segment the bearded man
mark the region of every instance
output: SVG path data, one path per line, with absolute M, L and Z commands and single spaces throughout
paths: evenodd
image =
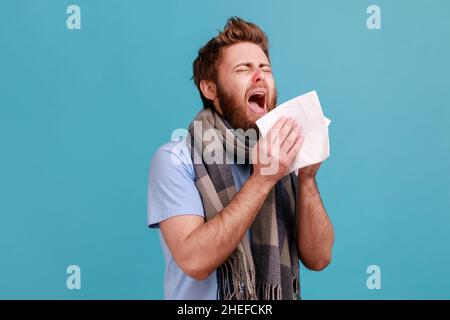
M 277 92 L 270 62 L 267 36 L 256 24 L 234 17 L 228 20 L 223 30 L 200 49 L 193 65 L 193 77 L 203 103 L 203 108 L 189 126 L 189 138 L 167 143 L 156 151 L 151 161 L 148 189 L 148 226 L 158 228 L 166 265 L 164 280 L 164 295 L 166 299 L 262 299 L 300 299 L 299 260 L 309 269 L 319 271 L 329 265 L 334 239 L 333 228 L 319 194 L 316 178 L 320 163 L 300 169 L 298 175 L 288 171 L 295 157 L 301 150 L 303 139 L 302 131 L 293 118 L 281 118 L 274 125 L 267 136 L 259 137 L 255 121 L 276 107 Z M 241 132 L 256 132 L 257 141 L 248 140 Z M 215 139 L 205 139 L 204 133 L 213 129 Z M 209 154 L 215 161 L 204 158 Z

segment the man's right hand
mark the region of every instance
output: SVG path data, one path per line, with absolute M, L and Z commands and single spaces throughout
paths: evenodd
M 263 181 L 273 185 L 288 173 L 289 168 L 295 158 L 303 143 L 304 139 L 301 128 L 293 118 L 280 117 L 274 124 L 265 137 L 260 138 L 258 142 L 252 149 L 253 175 Z

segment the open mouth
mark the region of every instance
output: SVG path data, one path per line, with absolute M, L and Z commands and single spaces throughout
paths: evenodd
M 249 109 L 255 113 L 260 114 L 264 114 L 266 111 L 265 104 L 266 106 L 266 93 L 263 91 L 259 91 L 252 94 L 251 94 L 248 100 L 249 105 Z

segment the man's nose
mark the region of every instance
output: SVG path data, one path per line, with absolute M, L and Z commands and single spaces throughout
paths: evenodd
M 258 68 L 255 72 L 253 76 L 253 82 L 257 82 L 266 80 L 265 79 L 265 76 L 263 71 L 262 70 Z

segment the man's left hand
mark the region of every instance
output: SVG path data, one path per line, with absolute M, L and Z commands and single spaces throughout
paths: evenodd
M 319 163 L 318 163 L 311 165 L 310 165 L 299 170 L 298 176 L 300 180 L 308 180 L 312 179 L 314 180 L 319 169 L 321 165 L 320 161 Z

